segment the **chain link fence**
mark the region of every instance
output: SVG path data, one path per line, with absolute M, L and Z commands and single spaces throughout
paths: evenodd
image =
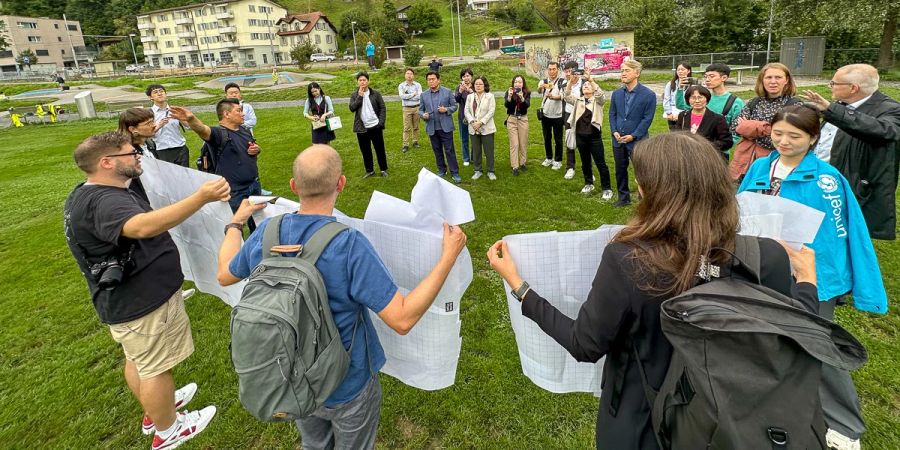
M 641 62 L 645 69 L 666 70 L 674 70 L 677 65 L 683 61 L 689 62 L 695 67 L 707 65 L 714 62 L 721 62 L 733 66 L 763 66 L 766 62 L 766 51 L 748 51 L 746 52 L 729 52 L 682 54 L 655 56 L 637 56 L 635 59 Z M 876 65 L 878 60 L 879 48 L 847 48 L 845 49 L 825 49 L 823 70 L 834 70 L 844 65 L 858 63 Z M 780 57 L 778 49 L 773 49 L 769 55 L 769 61 L 778 61 Z M 894 60 L 898 61 L 900 57 L 900 52 L 894 51 Z

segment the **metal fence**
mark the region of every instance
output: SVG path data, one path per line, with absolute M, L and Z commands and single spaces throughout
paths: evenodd
M 705 65 L 715 62 L 721 62 L 733 66 L 763 66 L 766 62 L 766 51 L 747 51 L 745 52 L 729 52 L 682 54 L 654 56 L 638 56 L 634 58 L 642 63 L 645 69 L 667 70 L 674 69 L 680 62 L 685 61 L 695 66 Z M 823 70 L 833 70 L 847 64 L 862 63 L 875 65 L 878 60 L 879 48 L 847 48 L 845 49 L 825 49 Z M 780 61 L 779 49 L 773 49 L 769 56 L 769 61 Z M 900 57 L 900 52 L 894 51 L 894 60 L 898 61 Z

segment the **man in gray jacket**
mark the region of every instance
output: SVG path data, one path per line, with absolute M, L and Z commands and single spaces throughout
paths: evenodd
M 427 73 L 426 78 L 429 88 L 422 93 L 419 112 L 420 117 L 426 122 L 426 132 L 430 138 L 438 170 L 438 175 L 442 177 L 446 174 L 449 165 L 449 170 L 455 183 L 459 183 L 463 180 L 459 174 L 459 167 L 456 158 L 453 137 L 454 126 L 452 114 L 456 111 L 457 105 L 452 92 L 448 89 L 440 85 L 440 72 L 431 71 Z

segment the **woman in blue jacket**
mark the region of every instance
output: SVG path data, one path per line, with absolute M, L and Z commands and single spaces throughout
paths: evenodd
M 801 105 L 786 106 L 778 111 L 771 121 L 771 136 L 775 149 L 771 154 L 754 162 L 739 188 L 739 192 L 752 191 L 790 199 L 824 212 L 825 217 L 811 246 L 816 251 L 816 267 L 821 316 L 833 321 L 837 299 L 852 292 L 855 307 L 860 310 L 880 314 L 887 313 L 887 298 L 876 255 L 860 208 L 847 180 L 832 166 L 818 159 L 811 150 L 818 138 L 820 127 L 819 113 L 811 108 Z M 826 365 L 823 369 L 823 381 L 820 392 L 829 432 L 826 437 L 829 442 L 857 442 L 865 428 L 859 409 L 858 399 L 849 374 Z

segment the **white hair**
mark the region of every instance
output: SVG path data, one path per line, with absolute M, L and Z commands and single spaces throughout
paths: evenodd
M 852 83 L 858 85 L 862 94 L 866 95 L 870 95 L 878 90 L 880 78 L 876 68 L 867 64 L 853 64 L 842 67 L 840 70 L 845 71 L 844 76 L 845 82 Z

